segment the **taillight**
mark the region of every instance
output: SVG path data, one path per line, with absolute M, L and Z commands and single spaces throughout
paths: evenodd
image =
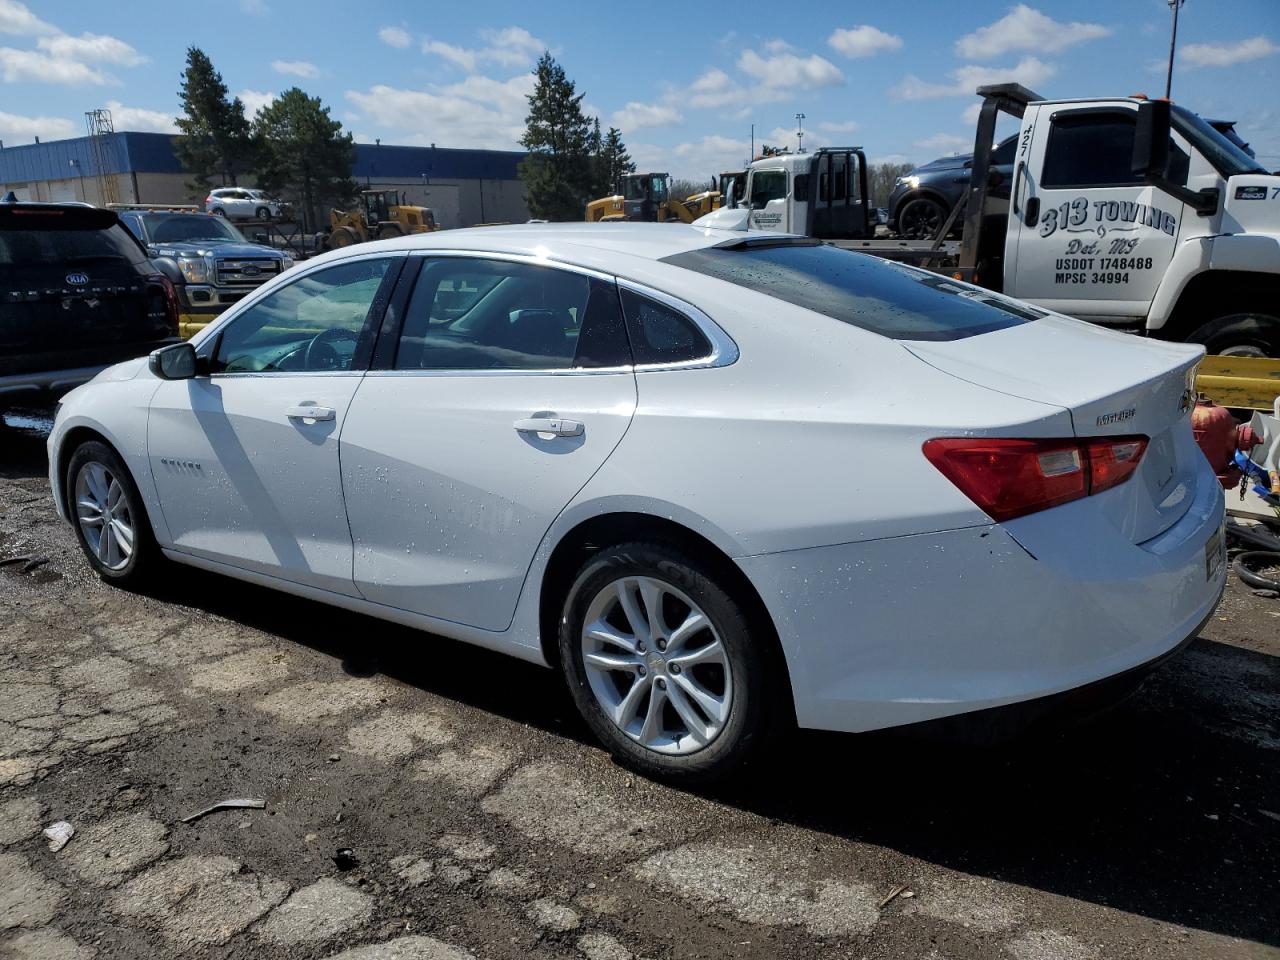
M 1134 473 L 1149 442 L 1146 436 L 1070 439 L 951 438 L 928 440 L 922 448 L 927 459 L 995 521 L 1009 520 L 1101 492 L 1123 483 Z
M 161 288 L 164 304 L 165 321 L 174 335 L 179 335 L 180 327 L 180 309 L 175 287 L 165 275 L 157 274 L 146 277 L 149 284 Z

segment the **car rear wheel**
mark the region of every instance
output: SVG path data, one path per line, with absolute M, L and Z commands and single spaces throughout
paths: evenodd
M 786 726 L 779 693 L 786 673 L 778 668 L 772 647 L 745 610 L 706 567 L 677 548 L 660 544 L 630 543 L 602 550 L 584 565 L 566 599 L 560 630 L 560 653 L 566 679 L 576 705 L 595 734 L 620 762 L 649 776 L 688 783 L 719 779 L 740 770 L 760 755 L 772 737 Z
M 899 212 L 898 217 L 899 232 L 902 237 L 910 239 L 930 239 L 936 236 L 946 220 L 947 212 L 941 203 L 929 197 L 916 197 L 905 204 Z
M 258 207 L 255 212 L 257 220 L 265 222 L 271 220 L 271 213 L 268 207 Z
M 227 215 L 225 209 L 220 207 L 215 207 L 211 212 L 213 215 L 223 217 L 225 218 Z
M 89 441 L 77 447 L 69 462 L 65 480 L 68 493 L 68 509 L 81 547 L 94 570 L 106 581 L 126 586 L 139 584 L 151 574 L 161 558 L 141 498 L 127 469 L 115 451 L 99 441 Z

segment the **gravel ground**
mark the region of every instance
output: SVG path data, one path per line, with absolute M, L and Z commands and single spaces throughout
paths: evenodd
M 1068 732 L 999 748 L 963 747 L 901 736 L 801 735 L 772 767 L 722 793 L 683 793 L 628 775 L 591 741 L 552 673 L 449 641 L 177 566 L 161 591 L 139 596 L 100 584 L 49 503 L 40 417 L 0 429 L 0 555 L 48 558 L 42 566 L 0 566 L 0 955 L 17 958 L 157 957 L 442 960 L 517 958 L 1010 958 L 1014 960 L 1280 957 L 1280 601 L 1257 597 L 1237 581 L 1201 638 L 1111 714 Z M 226 797 L 262 797 L 266 809 L 223 811 L 186 824 L 179 818 Z M 59 852 L 49 850 L 41 829 L 66 819 L 77 833 Z

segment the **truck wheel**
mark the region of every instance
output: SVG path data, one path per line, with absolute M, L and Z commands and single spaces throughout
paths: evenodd
M 1203 344 L 1207 353 L 1215 355 L 1257 357 L 1280 357 L 1280 314 L 1273 311 L 1244 310 L 1228 314 L 1211 321 L 1196 329 L 1187 338 L 1188 342 Z
M 929 197 L 921 196 L 910 200 L 898 213 L 899 234 L 906 239 L 931 239 L 936 236 L 946 219 L 948 211 L 937 201 Z
M 337 249 L 353 245 L 359 241 L 359 239 L 353 230 L 347 227 L 337 227 L 330 233 L 327 243 L 328 249 Z
M 386 239 L 403 236 L 405 232 L 400 224 L 388 222 L 380 226 L 377 233 L 377 239 Z

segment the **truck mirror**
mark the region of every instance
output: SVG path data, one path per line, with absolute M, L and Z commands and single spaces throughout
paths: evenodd
M 1166 178 L 1169 161 L 1170 120 L 1170 105 L 1168 100 L 1147 100 L 1140 103 L 1138 108 L 1131 167 L 1133 173 L 1149 180 Z

